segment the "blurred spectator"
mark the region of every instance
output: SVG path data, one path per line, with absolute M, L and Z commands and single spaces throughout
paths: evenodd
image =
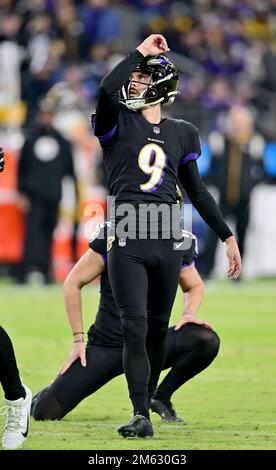
M 0 67 L 1 71 L 0 78 L 0 109 L 3 108 L 3 110 L 6 115 L 5 123 L 13 125 L 10 118 L 11 112 L 11 106 L 20 104 L 20 68 L 24 53 L 22 48 L 18 45 L 17 40 L 18 39 L 21 26 L 21 19 L 16 13 L 9 13 L 4 15 L 0 24 Z
M 57 224 L 59 203 L 61 198 L 61 186 L 63 177 L 67 175 L 76 180 L 74 168 L 71 144 L 61 136 L 57 130 L 52 127 L 54 115 L 53 104 L 50 99 L 41 101 L 37 121 L 30 130 L 21 152 L 18 177 L 19 206 L 26 215 L 26 236 L 24 253 L 19 281 L 23 283 L 28 280 L 34 280 L 49 283 L 51 279 L 50 267 L 52 238 L 54 229 Z
M 223 28 L 222 21 L 218 19 L 215 15 L 207 15 L 204 20 L 203 33 L 203 37 L 205 44 L 205 56 L 202 61 L 203 64 L 208 72 L 213 75 L 225 75 L 227 76 L 241 72 L 244 68 L 243 50 L 241 49 L 239 54 L 237 54 L 234 45 L 231 41 L 228 41 Z
M 118 15 L 113 9 L 110 0 L 88 0 L 80 9 L 81 18 L 84 23 L 87 53 L 90 45 L 94 43 L 106 41 L 113 41 L 120 38 L 121 28 Z
M 33 118 L 38 101 L 46 94 L 53 82 L 53 77 L 56 70 L 59 65 L 58 57 L 55 53 L 53 40 L 55 37 L 52 20 L 47 12 L 43 12 L 37 14 L 31 18 L 25 30 L 26 40 L 26 59 L 22 71 L 22 98 L 28 105 L 27 125 Z
M 263 56 L 263 80 L 262 84 L 264 88 L 275 93 L 276 93 L 276 37 L 270 42 L 269 47 L 266 51 Z
M 253 186 L 263 178 L 263 164 L 262 160 L 265 142 L 260 134 L 255 133 L 253 116 L 249 109 L 241 106 L 233 106 L 230 110 L 226 118 L 225 127 L 225 135 L 217 132 L 210 135 L 210 146 L 213 157 L 209 182 L 215 185 L 219 191 L 219 207 L 224 217 L 230 216 L 234 218 L 241 257 L 244 253 L 244 247 L 245 237 L 249 219 L 250 203 L 250 196 Z M 202 274 L 206 277 L 210 275 L 214 266 L 215 253 L 217 244 L 217 238 L 215 234 L 210 231 L 204 252 L 203 261 L 204 265 Z
M 90 62 L 86 65 L 85 70 L 85 80 L 86 84 L 90 91 L 90 101 L 95 99 L 99 83 L 102 79 L 108 72 L 108 64 L 107 62 L 110 54 L 110 50 L 108 46 L 105 42 L 97 42 L 92 45 L 89 52 Z
M 59 0 L 56 7 L 55 16 L 57 27 L 57 33 L 58 37 L 62 42 L 64 46 L 64 57 L 68 60 L 77 61 L 82 54 L 84 27 L 83 23 L 78 17 L 78 13 L 72 1 L 70 0 Z
M 227 78 L 221 77 L 217 77 L 211 81 L 207 88 L 206 93 L 203 93 L 201 102 L 204 108 L 210 110 L 209 129 L 207 130 L 211 131 L 220 127 L 219 120 L 220 116 L 229 110 L 234 101 L 233 91 Z

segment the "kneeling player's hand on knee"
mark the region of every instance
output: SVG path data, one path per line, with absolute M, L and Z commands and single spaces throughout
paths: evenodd
M 176 331 L 180 329 L 185 325 L 188 323 L 194 323 L 205 327 L 209 329 L 213 329 L 211 325 L 206 321 L 197 319 L 194 315 L 183 314 L 183 315 L 180 320 L 177 324 L 175 328 L 175 332 Z
M 63 374 L 64 374 L 77 359 L 80 359 L 81 365 L 86 368 L 86 350 L 85 345 L 83 341 L 75 343 L 74 343 L 71 351 L 68 358 L 65 362 L 61 368 L 59 373 L 62 375 Z

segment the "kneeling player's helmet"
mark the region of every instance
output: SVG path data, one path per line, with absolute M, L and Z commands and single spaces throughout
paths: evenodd
M 175 97 L 178 93 L 177 89 L 178 81 L 178 74 L 173 64 L 168 57 L 163 54 L 155 56 L 149 56 L 145 57 L 135 71 L 139 71 L 150 76 L 151 78 L 150 82 L 140 95 L 131 98 L 129 92 L 130 94 L 131 79 L 121 88 L 120 95 L 120 101 L 128 107 L 129 109 L 136 110 L 142 109 L 159 103 L 163 105 L 169 105 L 174 101 Z

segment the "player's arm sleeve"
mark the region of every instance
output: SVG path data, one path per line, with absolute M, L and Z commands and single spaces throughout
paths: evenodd
M 180 166 L 186 165 L 189 161 L 193 161 L 198 159 L 200 157 L 201 153 L 201 147 L 199 135 L 198 130 L 196 127 L 191 124 L 189 124 L 189 131 L 187 135 L 187 131 L 181 133 L 181 140 L 183 140 L 183 155 L 179 163 Z
M 119 95 L 118 93 L 121 88 L 127 81 L 133 71 L 142 60 L 144 56 L 136 49 L 135 49 L 108 74 L 101 82 L 98 89 L 96 111 L 92 116 L 91 120 L 95 135 L 103 142 L 110 139 L 115 133 L 118 125 L 119 105 Z
M 197 244 L 197 240 L 195 236 L 193 235 L 192 234 L 193 238 L 187 239 L 190 240 L 190 244 L 189 248 L 185 249 L 183 253 L 182 261 L 181 266 L 181 271 L 194 263 L 198 255 Z
M 214 230 L 220 239 L 224 241 L 229 237 L 233 235 L 229 227 L 224 221 L 221 213 L 215 201 L 203 182 L 199 174 L 196 161 L 191 160 L 183 165 L 179 164 L 179 169 L 178 176 L 186 192 L 192 203 L 204 221 L 208 224 L 210 228 Z

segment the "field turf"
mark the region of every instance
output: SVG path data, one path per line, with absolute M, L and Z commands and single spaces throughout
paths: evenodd
M 24 449 L 133 449 L 176 450 L 207 449 L 276 449 L 276 376 L 275 372 L 276 356 L 276 295 L 275 280 L 234 283 L 226 281 L 207 284 L 205 294 L 205 300 L 198 317 L 209 321 L 221 338 L 221 348 L 218 356 L 210 367 L 178 390 L 173 398 L 173 402 L 179 415 L 184 418 L 187 424 L 163 424 L 157 415 L 152 416 L 156 435 L 152 440 L 122 439 L 117 433 L 117 426 L 128 422 L 131 410 L 124 377 L 119 377 L 80 404 L 76 409 L 60 422 L 31 422 L 31 433 L 24 445 Z M 13 340 L 23 381 L 35 392 L 49 383 L 54 377 L 70 350 L 71 344 L 71 334 L 64 311 L 61 287 L 18 287 L 1 284 L 0 324 L 8 331 Z M 89 286 L 84 291 L 84 313 L 86 330 L 97 309 L 98 297 L 98 286 Z M 182 296 L 178 291 L 171 322 L 175 322 L 181 312 Z M 0 415 L 0 431 L 4 425 L 4 417 Z M 4 395 L 0 389 L 0 399 Z

